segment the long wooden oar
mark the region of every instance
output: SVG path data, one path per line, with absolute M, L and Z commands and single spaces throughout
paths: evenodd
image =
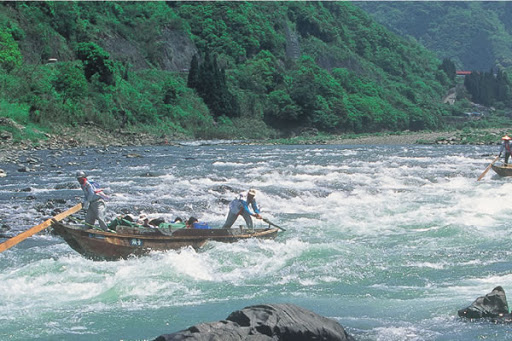
M 482 174 L 478 177 L 477 181 L 480 181 L 486 174 L 492 166 L 500 157 L 500 155 L 498 155 L 487 167 Z
M 75 206 L 71 208 L 66 211 L 62 212 L 38 225 L 35 226 L 15 236 L 0 244 L 0 252 L 4 251 L 19 243 L 29 237 L 43 230 L 51 225 L 53 220 L 59 221 L 74 213 L 78 212 L 82 208 L 82 204 L 80 203 Z
M 283 231 L 285 231 L 287 230 L 273 223 L 272 222 L 265 218 L 262 219 L 262 220 L 270 225 L 275 227 Z

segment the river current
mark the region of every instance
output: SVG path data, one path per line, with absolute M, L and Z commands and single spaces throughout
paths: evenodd
M 0 225 L 9 225 L 12 236 L 46 220 L 55 208 L 63 210 L 75 205 L 82 194 L 74 177 L 76 170 L 83 170 L 106 188 L 110 196 L 107 215 L 111 219 L 122 212 L 143 213 L 168 220 L 195 216 L 213 226 L 220 226 L 224 221 L 229 201 L 240 192 L 255 187 L 262 215 L 287 230 L 271 241 L 248 240 L 232 244 L 210 243 L 202 250 L 184 249 L 179 251 L 155 252 L 143 257 L 111 262 L 89 260 L 76 253 L 59 237 L 43 231 L 0 254 L 0 340 L 151 340 L 159 335 L 181 330 L 195 324 L 225 319 L 232 312 L 251 305 L 266 303 L 293 303 L 339 322 L 357 340 L 512 340 L 510 326 L 459 320 L 456 312 L 501 284 L 507 293 L 512 289 L 510 179 L 499 177 L 491 170 L 481 182 L 475 181 L 499 149 L 495 146 L 366 146 L 362 145 L 276 146 L 212 145 L 76 149 L 34 152 L 20 158 L 30 172 L 19 172 L 21 165 L 0 164 L 9 176 L 0 179 Z

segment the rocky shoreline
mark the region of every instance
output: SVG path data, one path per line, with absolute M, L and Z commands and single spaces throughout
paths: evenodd
M 103 148 L 116 146 L 119 147 L 170 144 L 165 137 L 157 137 L 142 133 L 123 132 L 123 131 L 113 133 L 102 130 L 94 126 L 90 126 L 80 131 L 69 128 L 62 128 L 59 134 L 44 134 L 46 137 L 35 142 L 28 140 L 24 140 L 20 142 L 16 142 L 11 138 L 4 138 L 0 139 L 0 163 L 17 163 L 20 156 L 36 150 L 57 150 L 81 147 L 103 147 Z
M 59 134 L 44 134 L 45 138 L 35 142 L 27 140 L 15 142 L 10 135 L 0 136 L 0 163 L 17 163 L 20 155 L 25 155 L 35 150 L 55 150 L 80 147 L 110 147 L 115 146 L 119 147 L 138 146 L 173 145 L 182 145 L 186 139 L 175 140 L 167 136 L 156 136 L 145 133 L 139 133 L 124 131 L 110 132 L 102 130 L 92 124 L 84 129 L 78 130 L 70 128 L 61 128 Z M 464 144 L 495 145 L 500 143 L 501 136 L 512 130 L 504 128 L 502 129 L 485 129 L 468 132 L 458 131 L 436 132 L 412 132 L 368 134 L 352 136 L 333 136 L 320 138 L 312 136 L 281 140 L 247 140 L 227 141 L 224 143 L 237 144 L 329 144 L 352 145 L 396 145 L 419 144 L 434 144 L 445 145 Z M 208 141 L 194 141 L 200 144 L 208 144 Z

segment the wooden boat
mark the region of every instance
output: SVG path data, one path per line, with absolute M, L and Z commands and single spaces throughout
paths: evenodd
M 108 260 L 125 259 L 131 256 L 139 256 L 154 251 L 176 250 L 188 246 L 198 249 L 202 247 L 210 240 L 220 242 L 235 242 L 240 240 L 252 238 L 271 239 L 275 238 L 279 229 L 270 227 L 255 229 L 239 228 L 223 229 L 217 228 L 213 229 L 177 229 L 166 235 L 156 229 L 152 232 L 138 233 L 133 230 L 127 233 L 121 231 L 117 233 L 88 228 L 81 225 L 71 225 L 53 222 L 52 226 L 55 233 L 60 236 L 76 251 L 86 257 L 96 260 Z
M 498 175 L 499 175 L 503 177 L 512 176 L 512 165 L 494 165 L 493 163 L 492 168 Z

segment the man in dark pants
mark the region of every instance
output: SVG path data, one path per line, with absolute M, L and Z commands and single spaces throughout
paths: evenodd
M 107 226 L 105 222 L 105 215 L 106 207 L 104 199 L 106 198 L 101 189 L 95 189 L 92 185 L 87 179 L 85 173 L 82 171 L 77 171 L 76 177 L 81 186 L 84 193 L 84 199 L 83 208 L 88 210 L 87 211 L 85 222 L 90 226 L 94 226 L 96 220 L 98 220 L 101 229 L 108 231 Z
M 262 219 L 260 212 L 255 199 L 256 192 L 254 189 L 250 189 L 247 194 L 247 198 L 245 199 L 243 194 L 240 194 L 238 198 L 232 201 L 229 206 L 229 210 L 227 218 L 222 228 L 230 228 L 234 224 L 240 214 L 241 214 L 245 221 L 248 228 L 253 228 L 252 216 L 258 219 Z M 254 213 L 250 211 L 249 204 L 254 212 Z
M 499 156 L 501 157 L 503 151 L 505 151 L 504 160 L 504 165 L 506 166 L 508 165 L 508 161 L 510 157 L 512 148 L 512 146 L 510 142 L 512 139 L 512 138 L 507 135 L 506 135 L 502 137 L 502 144 L 500 150 Z

